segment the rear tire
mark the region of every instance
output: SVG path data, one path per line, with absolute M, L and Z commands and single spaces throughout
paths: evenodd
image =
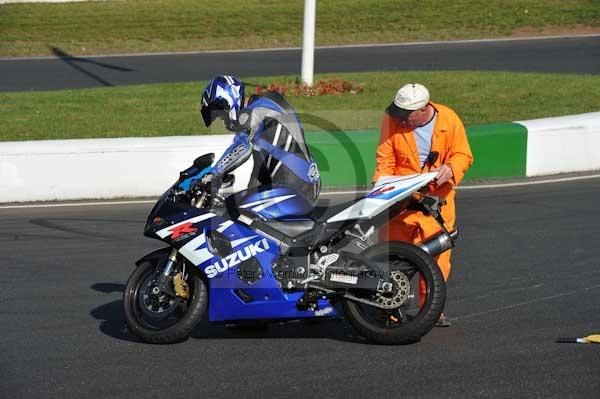
M 161 260 L 152 260 L 140 264 L 133 272 L 128 280 L 123 299 L 126 322 L 130 332 L 146 342 L 156 344 L 168 344 L 178 342 L 187 339 L 192 330 L 202 319 L 207 308 L 208 294 L 206 286 L 202 278 L 195 272 L 189 273 L 186 281 L 189 288 L 189 297 L 185 299 L 177 297 L 172 297 L 162 293 L 164 299 L 158 306 L 167 306 L 166 315 L 161 317 L 160 310 L 144 309 L 148 290 L 156 270 L 164 264 Z
M 425 296 L 422 304 L 417 303 L 421 300 L 415 298 L 415 288 L 411 289 L 413 297 L 404 305 L 395 310 L 406 319 L 393 316 L 399 323 L 390 323 L 387 318 L 384 323 L 369 315 L 373 311 L 390 319 L 394 310 L 388 311 L 347 299 L 343 301 L 344 313 L 351 325 L 363 336 L 376 344 L 405 344 L 417 342 L 432 329 L 443 311 L 446 295 L 445 283 L 435 259 L 417 246 L 402 242 L 386 242 L 370 248 L 362 253 L 365 257 L 380 262 L 390 264 L 390 272 L 394 270 L 401 270 L 412 279 L 417 279 L 416 291 L 418 291 L 418 279 L 422 279 L 427 287 Z M 410 316 L 407 312 L 411 300 L 415 314 Z

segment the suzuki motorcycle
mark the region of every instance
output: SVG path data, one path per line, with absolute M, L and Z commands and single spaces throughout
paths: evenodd
M 377 344 L 401 344 L 419 341 L 435 325 L 445 305 L 445 282 L 433 257 L 455 246 L 457 231 L 448 232 L 440 213 L 443 199 L 429 195 L 436 173 L 381 178 L 366 196 L 348 203 L 325 207 L 312 207 L 296 192 L 283 186 L 243 196 L 235 195 L 223 196 L 223 189 L 233 185 L 233 175 L 227 175 L 219 188 L 199 183 L 202 177 L 211 171 L 214 154 L 207 154 L 196 159 L 191 167 L 181 173 L 179 180 L 161 196 L 150 213 L 144 231 L 145 235 L 165 242 L 167 246 L 150 253 L 138 260 L 124 292 L 124 311 L 129 331 L 148 343 L 171 343 L 185 340 L 202 319 L 215 323 L 233 323 L 251 320 L 264 322 L 344 316 L 360 335 Z M 442 229 L 439 234 L 418 246 L 402 242 L 385 242 L 377 244 L 372 236 L 376 230 L 398 214 L 408 210 L 419 210 L 436 219 Z

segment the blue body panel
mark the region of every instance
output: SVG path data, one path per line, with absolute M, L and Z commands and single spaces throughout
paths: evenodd
M 272 268 L 273 263 L 280 255 L 280 248 L 276 243 L 244 225 L 217 215 L 207 210 L 190 207 L 183 210 L 169 203 L 163 195 L 163 203 L 158 205 L 153 216 L 161 216 L 167 223 L 158 231 L 168 234 L 161 239 L 179 250 L 181 255 L 197 267 L 208 277 L 209 299 L 208 315 L 209 321 L 221 321 L 251 319 L 290 319 L 337 316 L 336 311 L 327 300 L 320 300 L 318 311 L 299 311 L 296 306 L 298 299 L 302 296 L 302 292 L 285 293 L 279 286 Z M 237 260 L 243 256 L 256 257 L 262 269 L 262 278 L 251 285 L 237 277 L 238 264 L 229 266 L 229 260 L 224 260 L 210 251 L 205 237 L 214 229 L 224 235 L 232 244 L 232 253 L 238 253 Z M 258 213 L 270 218 L 288 216 L 292 213 L 300 214 L 306 210 L 307 202 L 302 196 L 287 188 L 277 187 L 267 192 L 261 192 L 249 196 L 245 204 L 286 196 L 295 195 L 295 201 L 284 201 L 268 207 Z M 234 291 L 240 289 L 255 299 L 251 303 L 245 303 Z M 209 278 L 208 268 L 215 268 L 215 264 L 224 270 Z M 177 236 L 178 225 L 185 225 L 186 235 Z M 250 247 L 259 248 L 261 252 L 249 251 Z M 203 220 L 187 222 L 194 218 Z
M 240 205 L 240 208 L 245 208 L 259 215 L 268 220 L 272 219 L 285 220 L 304 220 L 304 216 L 308 214 L 313 208 L 310 202 L 304 198 L 304 196 L 291 188 L 282 186 L 277 186 L 266 190 L 262 190 L 251 194 L 244 197 L 243 201 Z M 271 205 L 267 206 L 269 202 L 266 201 L 278 201 Z
M 179 184 L 179 188 L 183 190 L 189 190 L 194 182 L 195 181 L 200 180 L 203 176 L 211 171 L 211 167 L 209 166 L 202 170 L 197 174 L 188 178 Z
M 296 306 L 296 302 L 302 296 L 302 292 L 284 293 L 279 286 L 271 266 L 280 254 L 280 248 L 272 241 L 241 224 L 235 223 L 221 232 L 231 241 L 257 236 L 232 250 L 256 243 L 264 239 L 268 241 L 268 249 L 255 255 L 261 266 L 263 277 L 253 284 L 248 284 L 237 277 L 237 266 L 232 267 L 212 278 L 208 279 L 210 292 L 209 297 L 209 321 L 220 321 L 246 319 L 281 319 L 315 317 L 315 311 L 299 311 Z M 240 289 L 255 299 L 251 303 L 246 303 L 233 291 Z M 197 266 L 202 270 L 221 260 L 217 255 Z M 331 312 L 326 316 L 336 316 L 335 311 L 327 301 L 321 301 L 320 306 L 321 313 L 325 308 L 331 308 Z M 217 227 L 217 223 L 211 222 L 210 226 Z

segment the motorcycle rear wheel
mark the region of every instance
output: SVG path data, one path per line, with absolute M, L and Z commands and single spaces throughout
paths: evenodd
M 402 281 L 409 281 L 411 286 L 410 293 L 401 306 L 395 309 L 385 310 L 349 299 L 343 301 L 344 314 L 350 323 L 359 333 L 370 341 L 379 344 L 407 344 L 417 342 L 432 329 L 442 313 L 445 304 L 446 290 L 444 279 L 434 258 L 418 247 L 404 242 L 385 242 L 370 248 L 361 253 L 366 257 L 375 261 L 390 264 L 390 272 L 397 271 L 403 273 Z M 425 283 L 426 293 L 423 298 L 419 297 L 419 284 Z
M 145 262 L 139 265 L 133 272 L 128 280 L 123 299 L 125 318 L 129 331 L 146 342 L 156 344 L 167 344 L 179 342 L 187 339 L 192 330 L 202 319 L 207 308 L 208 294 L 205 283 L 197 273 L 189 273 L 186 280 L 190 294 L 187 299 L 169 295 L 162 292 L 154 296 L 151 291 L 154 286 L 154 277 L 156 272 L 162 268 L 163 263 L 160 259 Z

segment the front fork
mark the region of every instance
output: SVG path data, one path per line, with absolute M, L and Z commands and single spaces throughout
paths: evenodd
M 169 277 L 177 260 L 178 250 L 174 247 L 170 252 L 166 262 L 161 272 L 156 278 L 156 287 L 161 291 L 170 293 L 172 290 L 169 286 L 168 281 L 169 283 Z
M 170 275 L 177 260 L 178 250 L 173 247 L 168 256 L 167 261 L 164 266 L 161 273 L 157 277 L 155 281 L 157 286 L 159 290 L 170 293 L 173 291 L 168 284 Z M 206 200 L 206 193 L 203 193 L 193 205 L 198 208 L 202 208 Z

